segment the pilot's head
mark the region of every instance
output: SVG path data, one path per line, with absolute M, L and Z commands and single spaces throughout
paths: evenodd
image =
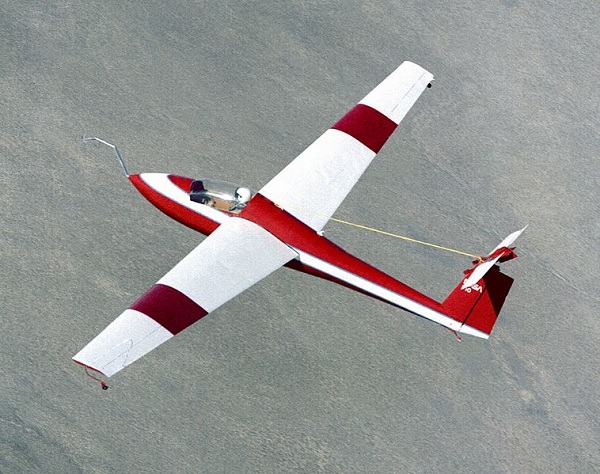
M 236 189 L 235 196 L 234 196 L 237 203 L 241 203 L 245 204 L 246 203 L 250 200 L 252 194 L 250 190 L 250 189 L 244 187 L 240 187 Z

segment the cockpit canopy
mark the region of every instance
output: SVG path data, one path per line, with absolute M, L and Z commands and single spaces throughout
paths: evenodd
M 195 202 L 219 209 L 219 210 L 236 214 L 240 212 L 244 207 L 256 193 L 248 188 L 231 183 L 223 181 L 208 179 L 200 179 L 192 182 L 190 193 L 190 199 Z

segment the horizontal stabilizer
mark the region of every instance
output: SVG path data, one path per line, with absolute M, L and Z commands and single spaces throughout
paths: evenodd
M 469 288 L 478 283 L 489 270 L 499 261 L 504 262 L 517 256 L 513 251 L 515 249 L 510 247 L 524 231 L 528 227 L 526 226 L 522 229 L 512 233 L 508 236 L 497 246 L 475 267 L 464 281 L 461 287 L 461 289 Z
M 508 236 L 497 246 L 488 254 L 488 257 L 490 257 L 495 254 L 494 253 L 500 249 L 510 247 L 517 239 L 526 229 L 528 226 L 526 225 L 525 227 L 520 230 L 516 231 L 512 233 Z
M 493 267 L 500 258 L 500 256 L 498 256 L 493 259 L 482 263 L 476 266 L 468 278 L 465 279 L 462 285 L 461 289 L 465 289 L 474 285 Z

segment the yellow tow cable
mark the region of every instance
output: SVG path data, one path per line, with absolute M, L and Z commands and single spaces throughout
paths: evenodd
M 416 243 L 443 250 L 477 259 L 480 259 L 480 256 L 473 254 L 450 248 L 422 241 L 408 237 L 384 231 L 374 228 L 331 217 L 330 220 L 336 222 L 344 224 L 366 230 L 397 238 L 414 243 Z
M 363 225 L 350 222 L 332 217 L 328 217 L 328 220 L 343 224 L 389 236 L 397 238 L 414 243 L 420 244 L 442 250 L 470 257 L 481 261 L 482 257 L 478 255 L 469 253 L 454 249 L 422 241 L 405 236 L 403 236 Z M 289 206 L 287 209 L 295 209 L 305 214 L 313 215 L 319 217 L 327 217 L 320 214 L 310 212 L 305 209 Z M 286 209 L 286 207 L 276 204 L 276 205 L 282 209 Z

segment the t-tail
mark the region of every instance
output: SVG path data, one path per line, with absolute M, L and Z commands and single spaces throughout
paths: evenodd
M 526 227 L 511 234 L 505 239 L 485 257 L 474 262 L 475 266 L 465 272 L 465 277 L 442 303 L 442 312 L 462 324 L 456 333 L 469 334 L 487 339 L 493 328 L 501 309 L 513 283 L 513 278 L 501 273 L 498 263 L 502 263 L 517 257 L 512 245 L 525 229 Z

